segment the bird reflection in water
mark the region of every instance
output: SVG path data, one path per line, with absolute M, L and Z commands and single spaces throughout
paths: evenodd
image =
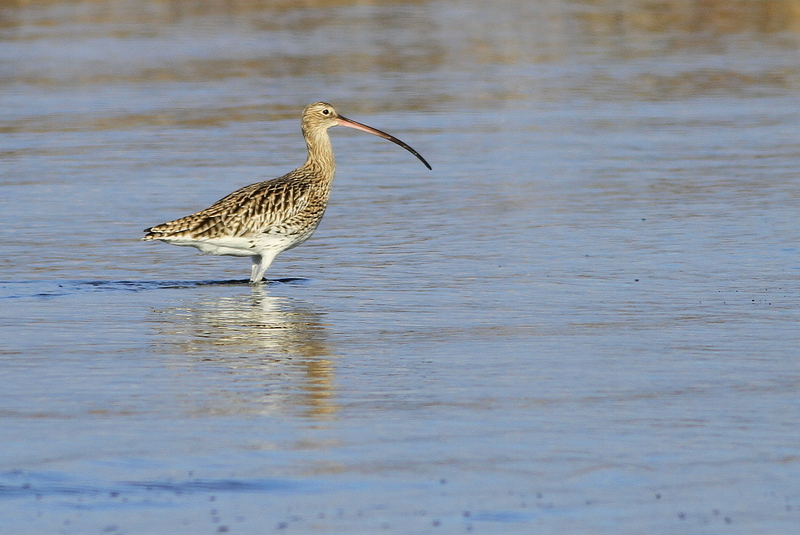
M 192 305 L 153 311 L 160 349 L 180 360 L 177 365 L 186 365 L 184 357 L 192 357 L 192 366 L 222 372 L 211 395 L 218 395 L 224 402 L 217 399 L 209 410 L 216 412 L 290 412 L 311 418 L 326 419 L 333 418 L 338 409 L 335 399 L 334 375 L 335 369 L 331 352 L 326 343 L 326 329 L 322 320 L 323 314 L 293 299 L 270 295 L 265 287 L 252 287 L 251 293 L 196 302 Z

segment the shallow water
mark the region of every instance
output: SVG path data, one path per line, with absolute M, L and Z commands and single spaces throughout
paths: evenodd
M 455 2 L 117 2 L 0 3 L 0 181 L 2 384 L 0 391 L 0 533 L 422 533 L 791 534 L 800 523 L 800 337 L 798 236 L 800 85 L 800 13 L 792 0 L 724 2 Z M 246 285 L 250 261 L 138 241 L 142 229 L 202 208 L 239 186 L 284 173 L 305 158 L 298 120 L 304 104 L 323 98 L 345 115 L 398 135 L 432 163 L 432 173 L 396 145 L 353 131 L 332 130 L 339 168 L 330 206 L 318 231 L 306 244 L 277 257 L 262 287 Z

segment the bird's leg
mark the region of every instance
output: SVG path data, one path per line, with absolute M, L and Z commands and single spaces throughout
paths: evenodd
M 260 267 L 263 260 L 263 256 L 257 255 L 259 256 L 252 256 L 251 258 L 252 262 L 251 271 L 250 283 L 254 283 L 259 282 L 263 276 L 264 271 L 261 271 Z
M 267 269 L 277 254 L 277 252 L 275 253 L 252 256 L 252 263 L 250 283 L 258 283 L 262 282 L 263 277 Z

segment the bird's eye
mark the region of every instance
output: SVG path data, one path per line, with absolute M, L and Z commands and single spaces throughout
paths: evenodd
M 323 109 L 322 112 L 322 114 L 327 115 L 331 114 L 329 113 L 331 112 L 327 109 Z

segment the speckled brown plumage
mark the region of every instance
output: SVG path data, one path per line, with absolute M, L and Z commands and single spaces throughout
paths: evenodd
M 207 239 L 225 237 L 256 237 L 263 233 L 292 235 L 309 226 L 315 226 L 324 211 L 330 191 L 330 184 L 317 181 L 299 169 L 279 178 L 246 186 L 224 197 L 208 208 L 182 218 L 147 229 L 144 240 L 175 239 Z
M 265 271 L 277 254 L 300 244 L 309 238 L 319 224 L 326 208 L 335 171 L 335 160 L 327 131 L 331 126 L 342 125 L 368 132 L 390 140 L 413 153 L 430 169 L 430 165 L 413 149 L 393 136 L 338 115 L 330 104 L 318 102 L 308 106 L 303 113 L 301 125 L 308 149 L 308 158 L 301 167 L 279 178 L 249 185 L 233 192 L 205 209 L 185 217 L 146 229 L 145 241 L 159 240 L 175 245 L 196 247 L 204 253 L 221 255 L 250 256 L 253 263 L 250 281 L 254 283 L 262 280 Z

